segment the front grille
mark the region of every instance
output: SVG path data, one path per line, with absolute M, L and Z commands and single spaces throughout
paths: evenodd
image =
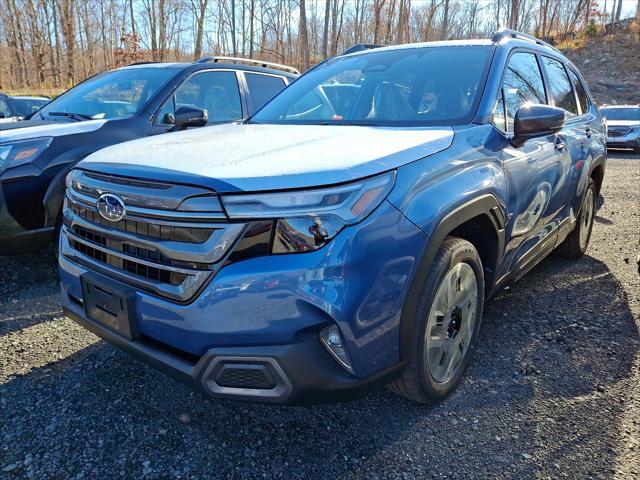
M 262 365 L 253 365 L 229 364 L 223 366 L 216 379 L 216 383 L 221 387 L 234 388 L 263 389 L 271 389 L 276 386 L 276 382 L 270 374 L 268 370 Z
M 179 273 L 149 266 L 133 261 L 125 259 L 113 254 L 108 253 L 70 238 L 69 242 L 73 249 L 97 261 L 116 268 L 122 270 L 126 271 L 141 278 L 147 279 L 176 286 L 184 282 L 186 275 Z
M 613 137 L 620 137 L 625 136 L 630 132 L 630 128 L 622 127 L 623 128 L 618 127 L 610 128 L 612 127 L 608 128 L 608 136 Z
M 198 264 L 183 262 L 179 262 L 167 257 L 156 250 L 142 247 L 110 238 L 87 229 L 76 225 L 72 227 L 72 230 L 77 236 L 92 242 L 143 260 L 149 260 L 161 263 L 168 266 L 175 265 L 194 268 L 198 268 Z
M 126 232 L 153 239 L 167 240 L 191 243 L 203 243 L 207 241 L 213 232 L 213 229 L 208 228 L 188 227 L 181 227 L 138 220 L 125 219 L 119 222 L 114 222 L 104 219 L 97 211 L 75 204 L 71 206 L 73 212 L 81 218 L 93 223 Z
M 72 186 L 67 192 L 61 253 L 69 259 L 155 294 L 177 301 L 188 301 L 223 264 L 228 253 L 246 226 L 240 223 L 227 223 L 223 212 L 215 211 L 209 213 L 198 210 L 202 204 L 190 200 L 205 198 L 206 206 L 217 205 L 216 193 L 195 187 L 172 185 L 75 171 Z M 125 217 L 117 222 L 108 221 L 100 215 L 94 203 L 101 192 L 113 193 L 126 201 L 127 209 Z M 185 205 L 185 211 L 176 211 L 177 206 Z

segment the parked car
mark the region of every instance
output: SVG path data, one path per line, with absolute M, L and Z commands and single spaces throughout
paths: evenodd
M 440 42 L 370 49 L 332 58 L 307 72 L 244 123 L 139 140 L 103 149 L 79 163 L 69 176 L 60 246 L 61 297 L 65 315 L 112 343 L 213 397 L 287 403 L 333 400 L 358 393 L 371 385 L 389 383 L 396 393 L 421 403 L 448 396 L 460 381 L 477 340 L 485 299 L 522 276 L 553 251 L 578 259 L 587 250 L 606 161 L 605 125 L 579 72 L 558 50 L 529 36 L 509 30 L 497 32 L 491 40 Z
M 243 59 L 214 57 L 187 64 L 153 63 L 138 64 L 100 74 L 74 87 L 51 102 L 28 121 L 0 125 L 0 254 L 36 249 L 49 241 L 60 226 L 65 176 L 78 161 L 101 148 L 128 140 L 195 127 L 236 121 L 247 117 L 298 76 L 296 70 L 287 66 Z M 187 157 L 182 159 L 183 164 L 201 160 Z
M 28 96 L 24 95 L 16 96 L 11 96 L 0 92 L 0 124 L 20 121 L 36 112 L 52 100 L 50 98 L 42 96 Z
M 636 152 L 640 152 L 640 105 L 607 105 L 600 107 L 601 114 L 605 117 L 607 125 L 607 147 L 612 148 L 629 148 Z

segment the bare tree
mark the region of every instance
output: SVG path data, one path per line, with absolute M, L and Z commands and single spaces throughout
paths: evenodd
M 310 67 L 309 45 L 307 27 L 306 11 L 306 7 L 305 0 L 300 0 L 299 27 L 298 32 L 299 30 L 300 44 L 300 55 L 302 59 L 303 68 L 306 70 Z

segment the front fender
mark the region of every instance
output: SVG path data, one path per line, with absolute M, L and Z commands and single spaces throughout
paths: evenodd
M 493 227 L 498 244 L 494 247 L 497 253 L 494 264 L 484 266 L 495 272 L 500 264 L 505 244 L 506 205 L 504 201 L 506 194 L 506 182 L 499 153 L 499 140 L 490 126 L 479 126 L 457 133 L 452 148 L 399 169 L 395 187 L 389 199 L 405 216 L 427 234 L 428 239 L 420 259 L 412 275 L 412 280 L 403 306 L 401 322 L 401 358 L 406 360 L 417 323 L 416 312 L 421 290 L 440 245 L 451 232 L 468 221 L 483 215 Z M 487 293 L 493 285 L 487 285 Z
M 399 169 L 395 186 L 389 197 L 389 201 L 431 238 L 437 225 L 449 214 L 475 199 L 485 195 L 491 195 L 495 200 L 500 216 L 507 218 L 506 205 L 503 199 L 506 198 L 506 182 L 499 147 L 501 142 L 492 126 L 483 125 L 456 132 L 454 141 L 449 149 L 414 162 Z

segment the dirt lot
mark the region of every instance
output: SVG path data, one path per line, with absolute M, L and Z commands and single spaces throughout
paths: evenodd
M 576 478 L 638 478 L 640 474 L 640 279 L 635 262 L 640 232 L 640 157 L 627 154 L 611 154 L 590 250 L 581 261 L 571 262 L 550 257 L 516 285 L 501 294 L 487 306 L 479 348 L 463 384 L 453 396 L 437 406 L 425 407 L 400 399 L 382 389 L 354 402 L 310 407 L 276 407 L 208 400 L 114 349 L 61 316 L 57 301 L 56 269 L 51 254 L 0 259 L 0 478 L 306 478 L 423 478 L 427 477 Z

